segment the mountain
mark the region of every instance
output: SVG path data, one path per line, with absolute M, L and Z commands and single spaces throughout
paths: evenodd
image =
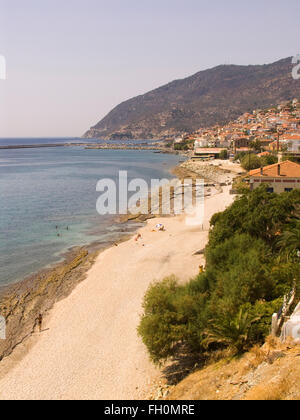
M 197 130 L 201 127 L 223 124 L 236 118 L 243 113 L 258 108 L 268 107 L 300 96 L 300 81 L 292 79 L 292 58 L 287 58 L 271 64 L 243 66 L 233 65 L 222 65 L 205 71 L 201 71 L 190 77 L 180 80 L 176 80 L 166 85 L 145 94 L 126 101 L 117 106 L 103 119 L 83 135 L 88 138 L 119 139 L 159 139 Z

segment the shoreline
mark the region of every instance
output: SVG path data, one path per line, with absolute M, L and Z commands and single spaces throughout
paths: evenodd
M 148 219 L 157 217 L 157 215 L 130 214 L 122 217 L 117 216 L 112 219 L 112 226 L 119 226 L 120 229 L 117 235 L 117 239 L 105 241 L 101 241 L 101 238 L 92 241 L 85 245 L 74 244 L 71 248 L 59 254 L 58 261 L 42 267 L 37 271 L 25 276 L 13 283 L 0 286 L 0 314 L 6 318 L 7 333 L 11 338 L 4 341 L 0 340 L 0 363 L 5 358 L 11 355 L 15 348 L 31 337 L 34 332 L 34 325 L 36 319 L 40 313 L 48 314 L 56 303 L 70 295 L 75 287 L 80 283 L 85 280 L 87 273 L 95 261 L 99 254 L 112 247 L 120 244 L 132 238 L 139 229 L 144 226 Z M 168 170 L 172 174 L 176 167 L 173 167 Z M 54 289 L 52 286 L 53 282 L 57 285 Z M 40 292 L 47 290 L 47 294 Z M 31 310 L 26 310 L 28 305 Z M 62 287 L 64 282 L 68 284 Z
M 45 320 L 44 330 L 42 334 L 34 334 L 23 343 L 8 357 L 0 362 L 0 399 L 108 399 L 142 399 L 146 398 L 161 378 L 162 372 L 151 364 L 147 352 L 137 334 L 136 330 L 142 310 L 142 300 L 147 289 L 152 282 L 173 274 L 185 282 L 197 274 L 199 265 L 205 264 L 203 255 L 195 255 L 198 250 L 204 247 L 208 240 L 209 220 L 214 213 L 223 209 L 233 201 L 228 186 L 225 191 L 208 198 L 206 202 L 206 216 L 203 228 L 186 226 L 183 215 L 181 216 L 150 220 L 139 231 L 143 237 L 138 243 L 132 238 L 116 247 L 109 248 L 98 255 L 88 271 L 85 281 L 79 283 L 66 298 L 56 303 Z M 153 228 L 158 221 L 166 225 L 166 232 L 153 232 Z
M 11 284 L 0 286 L 0 303 L 1 315 L 6 318 L 7 328 L 7 333 L 11 338 L 4 341 L 0 340 L 0 361 L 9 356 L 21 342 L 22 343 L 34 333 L 34 327 L 35 321 L 39 313 L 48 314 L 56 303 L 70 295 L 75 287 L 85 279 L 88 271 L 92 266 L 99 254 L 112 247 L 127 241 L 134 235 L 136 231 L 142 227 L 143 222 L 135 219 L 123 222 L 114 220 L 112 225 L 124 227 L 118 231 L 117 239 L 113 240 L 101 241 L 101 238 L 83 246 L 75 245 L 60 254 L 58 261 L 43 267 L 37 271 Z M 138 224 L 139 226 L 132 227 L 131 224 Z
M 32 313 L 42 311 L 47 315 L 45 321 L 48 325 L 48 320 L 52 318 L 56 306 L 66 303 L 79 288 L 86 287 L 90 274 L 95 268 L 97 261 L 101 260 L 108 253 L 118 252 L 118 249 L 128 246 L 133 242 L 134 231 L 115 246 L 109 246 L 101 250 L 89 253 L 86 249 L 80 248 L 74 248 L 75 255 L 67 261 L 64 261 L 53 268 L 45 271 L 49 276 L 44 274 L 39 277 L 41 281 L 34 289 L 29 289 L 24 287 L 30 283 L 30 280 L 23 281 L 19 285 L 23 295 L 17 287 L 12 286 L 11 290 L 16 289 L 10 303 L 12 308 L 18 307 L 19 311 L 22 315 L 27 315 L 26 322 L 22 323 L 21 336 L 20 330 L 12 328 L 15 333 L 14 340 L 9 340 L 9 345 L 4 358 L 0 364 L 0 381 L 13 369 L 15 363 L 20 363 L 29 355 L 30 351 L 39 341 L 32 327 L 34 317 Z M 162 223 L 175 223 L 184 216 L 162 218 Z M 156 221 L 148 220 L 146 224 L 138 231 L 143 232 L 148 229 L 150 224 L 157 223 Z M 217 192 L 209 199 L 214 199 L 223 193 Z M 204 233 L 208 236 L 209 224 Z M 149 395 L 149 388 L 142 396 Z M 176 172 L 176 168 L 172 168 L 172 172 Z M 136 222 L 136 216 L 131 219 Z M 155 377 L 161 376 L 156 372 Z M 155 278 L 154 273 L 151 282 Z M 16 296 L 18 296 L 18 300 L 16 304 Z M 51 291 L 49 299 L 49 289 Z M 145 359 L 145 353 L 142 358 Z M 154 369 L 153 365 L 150 370 Z M 153 218 L 158 216 L 150 216 Z

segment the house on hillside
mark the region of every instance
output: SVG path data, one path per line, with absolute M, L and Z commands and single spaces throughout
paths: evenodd
M 197 138 L 196 139 L 194 144 L 194 148 L 195 150 L 199 148 L 208 147 L 209 141 L 208 143 L 208 138 L 204 137 L 199 137 Z
M 183 136 L 178 136 L 180 137 L 176 137 L 174 141 L 174 144 L 179 144 L 183 143 Z
M 285 147 L 288 153 L 290 153 L 296 156 L 300 157 L 300 135 L 283 135 L 280 140 L 280 145 Z
M 270 192 L 281 193 L 287 191 L 291 191 L 295 189 L 300 189 L 300 165 L 294 162 L 288 161 L 283 162 L 279 163 L 264 167 L 265 168 L 256 169 L 249 172 L 249 180 L 252 191 L 257 188 L 262 184 L 268 185 L 268 191 Z
M 289 154 L 294 156 L 292 157 L 300 158 L 300 135 L 294 134 L 296 135 L 285 134 L 280 138 L 279 145 L 279 150 L 283 152 L 283 154 Z M 269 144 L 269 150 L 273 152 L 276 152 L 278 148 L 278 143 L 279 142 L 275 141 Z
M 248 137 L 243 137 L 233 136 L 232 141 L 232 148 L 235 153 L 236 153 L 237 149 L 244 148 L 245 148 L 249 147 L 251 143 L 251 139 Z

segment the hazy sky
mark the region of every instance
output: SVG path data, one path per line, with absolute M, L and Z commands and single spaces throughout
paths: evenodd
M 221 64 L 263 64 L 300 53 L 299 28 L 300 0 L 253 0 L 249 2 L 241 0 L 71 0 L 0 0 L 0 53 L 7 59 L 7 81 L 0 80 L 0 137 L 79 136 L 103 117 L 118 103 L 175 79 L 186 77 L 198 71 Z

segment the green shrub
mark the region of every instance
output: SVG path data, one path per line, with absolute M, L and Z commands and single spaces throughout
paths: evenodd
M 248 171 L 255 169 L 260 168 L 262 163 L 261 162 L 260 158 L 255 154 L 251 153 L 249 153 L 243 157 L 241 161 L 241 165 L 243 168 L 244 169 Z
M 228 150 L 223 150 L 220 152 L 220 156 L 219 156 L 221 160 L 227 160 L 228 158 Z
M 261 159 L 261 166 L 266 167 L 264 166 L 268 166 L 274 164 L 278 162 L 278 157 L 276 155 L 268 154 L 270 155 L 263 156 L 259 159 Z
M 197 322 L 200 307 L 205 304 L 204 297 L 197 296 L 197 299 L 186 292 L 185 287 L 179 287 L 175 277 L 165 278 L 161 283 L 156 283 L 150 286 L 145 296 L 143 305 L 144 311 L 138 330 L 139 335 L 142 337 L 144 343 L 148 349 L 150 356 L 154 363 L 158 363 L 169 358 L 176 353 L 176 346 L 181 343 L 185 342 L 192 348 L 197 347 L 197 338 L 195 342 L 195 333 L 194 329 Z

